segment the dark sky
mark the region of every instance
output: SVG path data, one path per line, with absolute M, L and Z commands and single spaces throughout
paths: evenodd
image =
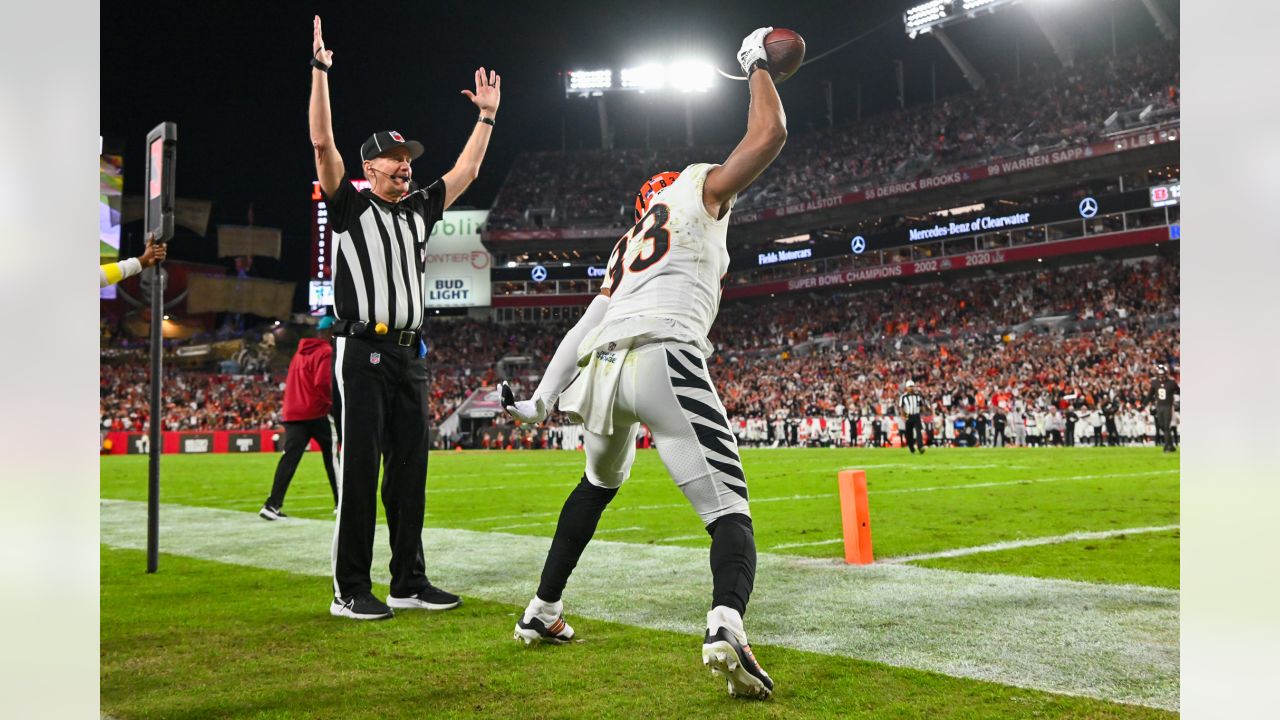
M 967 89 L 962 76 L 934 39 L 907 40 L 899 17 L 910 1 L 674 2 L 493 2 L 448 0 L 319 4 L 246 2 L 189 3 L 140 1 L 103 4 L 101 22 L 101 130 L 106 139 L 124 142 L 127 194 L 140 192 L 145 132 L 162 120 L 175 121 L 179 130 L 177 195 L 214 200 L 213 223 L 243 223 L 252 201 L 257 224 L 284 228 L 286 252 L 280 263 L 265 262 L 259 272 L 293 280 L 305 277 L 309 214 L 308 190 L 314 173 L 307 123 L 312 14 L 322 15 L 327 46 L 336 52 L 330 83 L 336 137 L 350 173 L 358 173 L 358 146 L 375 129 L 396 129 L 428 147 L 413 169 L 420 180 L 438 176 L 451 165 L 474 124 L 475 109 L 458 91 L 473 87 L 472 72 L 481 64 L 503 74 L 503 94 L 498 123 L 481 176 L 458 204 L 488 207 L 518 151 L 599 146 L 599 131 L 593 103 L 564 97 L 559 73 L 574 68 L 623 66 L 696 54 L 736 73 L 734 55 L 743 35 L 761 24 L 792 28 L 806 38 L 809 58 L 886 21 L 892 21 L 870 36 L 805 68 L 780 89 L 793 135 L 826 123 L 823 82 L 833 82 L 837 123 L 853 119 L 860 84 L 864 117 L 895 104 L 894 59 L 904 59 L 908 105 L 929 101 L 933 68 L 939 97 Z M 1016 41 L 1023 63 L 1050 61 L 1049 47 L 1024 12 L 1017 8 L 956 27 L 952 35 L 984 73 L 1012 75 Z M 1114 8 L 1120 38 L 1154 39 L 1154 28 L 1138 0 L 1077 0 L 1072 27 L 1087 45 L 1110 47 L 1110 19 Z M 644 112 L 650 114 L 655 144 L 684 142 L 684 114 L 680 101 L 627 97 L 611 106 L 620 146 L 642 145 Z M 694 104 L 698 143 L 733 143 L 745 127 L 746 85 L 726 81 Z M 214 233 L 206 240 L 193 239 L 173 245 L 174 258 L 213 260 Z M 125 237 L 126 254 L 139 241 Z

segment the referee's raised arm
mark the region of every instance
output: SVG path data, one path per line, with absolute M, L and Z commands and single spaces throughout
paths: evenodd
M 477 177 L 495 124 L 495 116 L 500 103 L 501 79 L 497 73 L 481 67 L 475 73 L 475 91 L 465 90 L 460 91 L 478 107 L 479 115 L 474 128 L 455 165 L 441 177 L 445 187 L 444 208 L 449 208 Z M 313 108 L 315 103 L 313 92 Z
M 328 85 L 328 71 L 332 64 L 333 52 L 325 47 L 322 32 L 320 16 L 316 15 L 313 21 L 312 87 L 309 104 L 309 119 L 310 135 L 315 157 L 317 177 L 326 196 L 333 198 L 345 176 L 345 168 L 341 157 L 337 150 L 333 132 Z

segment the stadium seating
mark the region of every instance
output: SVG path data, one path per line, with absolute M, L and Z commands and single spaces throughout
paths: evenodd
M 739 198 L 738 211 L 762 209 L 827 196 L 890 180 L 904 180 L 934 174 L 951 167 L 1087 143 L 1122 128 L 1124 118 L 1141 114 L 1150 123 L 1176 118 L 1180 101 L 1178 47 L 1164 43 L 1130 49 L 1117 56 L 1082 57 L 1072 69 L 1030 67 L 1017 83 L 1009 78 L 998 79 L 983 89 L 828 130 L 793 134 L 780 158 Z M 487 220 L 491 229 L 506 230 L 551 227 L 623 227 L 631 224 L 630 202 L 640 182 L 652 172 L 725 157 L 731 147 L 693 147 L 524 153 L 516 160 Z
M 931 398 L 952 397 L 958 407 L 983 408 L 1001 399 L 1021 398 L 1028 403 L 1059 404 L 1064 395 L 1076 394 L 1089 407 L 1113 396 L 1128 405 L 1139 401 L 1155 362 L 1179 363 L 1177 256 L 1136 262 L 1111 261 L 1066 268 L 879 289 L 801 294 L 772 299 L 725 303 L 711 335 L 718 351 L 709 363 L 730 416 L 826 414 L 840 408 L 890 408 L 907 377 L 926 384 Z M 533 373 L 541 372 L 568 326 L 567 321 L 507 325 L 473 320 L 436 320 L 429 327 L 433 423 L 442 422 L 474 390 L 496 383 L 498 360 L 511 355 L 529 356 Z M 270 427 L 278 424 L 283 374 L 229 375 L 183 371 L 168 367 L 165 429 L 237 430 Z M 143 430 L 147 421 L 146 365 L 102 365 L 101 407 L 104 429 Z

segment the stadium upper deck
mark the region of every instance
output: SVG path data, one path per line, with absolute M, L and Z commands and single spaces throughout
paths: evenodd
M 938 202 L 943 197 L 961 202 L 1009 185 L 1013 175 L 1022 191 L 1050 186 L 1068 175 L 1076 178 L 1118 174 L 1148 166 L 1177 163 L 1179 90 L 1178 46 L 1164 42 L 1128 50 L 1120 55 L 1084 58 L 1073 68 L 1047 68 L 1028 75 L 1019 82 L 990 83 L 986 88 L 829 130 L 792 136 L 778 161 L 739 199 L 734 222 L 744 236 L 773 232 L 815 222 L 848 222 L 889 212 L 901 212 Z M 727 147 L 644 149 L 525 153 L 518 158 L 495 202 L 485 239 L 492 241 L 613 239 L 630 221 L 628 201 L 638 180 L 651 172 L 727 155 Z M 1123 119 L 1142 117 L 1139 128 L 1124 127 Z

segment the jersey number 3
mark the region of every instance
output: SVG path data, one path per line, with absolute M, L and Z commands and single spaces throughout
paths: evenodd
M 615 247 L 610 259 L 608 270 L 608 287 L 611 294 L 616 291 L 624 275 L 624 265 L 623 258 L 627 245 L 639 230 L 648 227 L 640 237 L 643 244 L 641 251 L 625 269 L 634 272 L 641 272 L 655 265 L 666 255 L 670 248 L 670 233 L 666 227 L 670 218 L 670 210 L 666 204 L 656 204 L 646 214 L 631 232 L 622 238 Z

